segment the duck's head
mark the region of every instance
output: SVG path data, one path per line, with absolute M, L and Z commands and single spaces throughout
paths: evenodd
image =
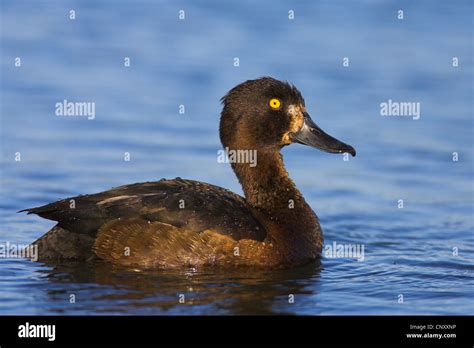
M 222 100 L 224 107 L 221 115 L 220 130 L 220 135 L 223 146 L 232 149 L 278 150 L 282 147 L 294 143 L 304 144 L 331 153 L 349 153 L 355 156 L 356 152 L 354 148 L 332 137 L 319 128 L 312 120 L 306 109 L 304 100 L 297 88 L 289 84 L 270 77 L 264 77 L 256 80 L 249 80 L 234 87 Z

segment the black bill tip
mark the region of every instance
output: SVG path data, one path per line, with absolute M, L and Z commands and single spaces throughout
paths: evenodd
M 356 155 L 356 150 L 351 146 L 350 145 L 346 145 L 347 147 L 341 151 L 344 153 L 348 153 L 352 155 L 354 158 Z

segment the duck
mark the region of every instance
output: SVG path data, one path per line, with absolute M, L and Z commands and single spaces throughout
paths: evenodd
M 255 161 L 247 161 L 251 156 L 233 156 L 230 164 L 242 187 L 244 196 L 214 185 L 193 180 L 178 178 L 124 185 L 100 193 L 75 196 L 38 207 L 20 210 L 58 223 L 29 246 L 37 248 L 38 261 L 99 260 L 111 264 L 138 268 L 215 267 L 249 266 L 263 268 L 284 268 L 300 266 L 319 258 L 323 244 L 323 235 L 319 219 L 289 176 L 284 164 L 281 148 L 293 144 L 302 144 L 330 153 L 346 153 L 356 156 L 355 149 L 324 132 L 311 118 L 306 108 L 303 96 L 294 85 L 268 76 L 242 82 L 234 87 L 221 99 L 222 107 L 219 130 L 221 143 L 228 153 L 232 151 L 242 154 L 253 153 Z

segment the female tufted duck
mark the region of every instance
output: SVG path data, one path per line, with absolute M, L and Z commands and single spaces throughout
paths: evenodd
M 231 164 L 243 188 L 245 198 L 225 189 L 205 183 L 180 178 L 122 186 L 100 193 L 69 198 L 39 207 L 23 210 L 58 222 L 51 230 L 32 244 L 38 247 L 39 261 L 75 259 L 83 260 L 100 259 L 116 264 L 136 267 L 221 266 L 249 265 L 267 267 L 287 267 L 304 264 L 318 257 L 322 247 L 323 238 L 319 220 L 287 174 L 280 151 L 281 147 L 294 143 L 305 144 L 328 152 L 356 154 L 354 148 L 341 142 L 325 133 L 311 120 L 300 92 L 293 86 L 269 77 L 264 77 L 237 85 L 222 99 L 223 107 L 220 123 L 220 136 L 223 146 L 230 151 L 245 152 L 252 151 L 256 153 L 256 163 L 233 160 Z

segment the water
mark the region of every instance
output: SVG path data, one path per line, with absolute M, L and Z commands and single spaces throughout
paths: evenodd
M 341 155 L 329 155 L 296 144 L 283 150 L 289 173 L 321 219 L 326 243 L 364 244 L 364 261 L 347 258 L 323 258 L 320 262 L 285 271 L 222 271 L 216 270 L 142 271 L 113 268 L 106 264 L 42 264 L 20 259 L 0 259 L 0 314 L 337 314 L 472 314 L 474 309 L 473 166 L 473 61 L 472 2 L 397 1 L 381 3 L 369 1 L 278 2 L 192 2 L 121 2 L 1 1 L 1 135 L 0 242 L 27 244 L 40 236 L 55 223 L 15 211 L 74 195 L 101 191 L 122 184 L 179 176 L 213 183 L 242 193 L 229 165 L 217 163 L 219 100 L 231 86 L 250 78 L 269 75 L 295 83 L 304 94 L 308 110 L 323 129 L 357 148 L 358 156 L 346 162 Z M 388 100 L 421 102 L 421 119 L 380 117 L 379 104 Z M 96 119 L 55 117 L 55 103 L 63 100 L 96 102 Z M 184 22 L 177 19 L 179 9 L 187 11 Z M 405 20 L 397 20 L 397 9 L 404 9 Z M 22 68 L 14 68 L 14 57 L 21 57 Z M 350 57 L 350 67 L 342 67 L 342 57 Z M 76 9 L 76 20 L 68 19 L 69 9 Z M 288 9 L 295 10 L 295 21 L 288 20 Z M 131 67 L 123 67 L 124 57 L 131 57 Z M 459 67 L 452 67 L 452 57 L 459 57 Z M 178 114 L 178 105 L 185 104 L 185 114 Z M 123 161 L 125 151 L 131 154 L 131 162 Z M 240 58 L 240 67 L 233 67 L 234 57 Z M 185 294 L 185 304 L 178 303 L 180 294 Z M 16 152 L 21 153 L 21 162 L 14 161 Z M 453 152 L 458 152 L 459 161 L 452 161 Z M 77 302 L 69 303 L 73 293 Z

